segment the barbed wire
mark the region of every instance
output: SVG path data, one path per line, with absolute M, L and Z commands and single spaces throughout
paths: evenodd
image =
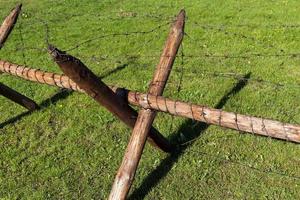
M 147 30 L 126 31 L 124 32 L 100 34 L 99 36 L 94 37 L 78 42 L 73 46 L 67 48 L 67 52 L 73 51 L 87 44 L 103 39 L 128 36 L 147 35 L 154 34 L 148 40 L 146 37 L 144 42 L 139 42 L 137 46 L 134 46 L 134 52 L 129 55 L 124 54 L 111 56 L 103 54 L 101 55 L 93 54 L 89 56 L 75 52 L 72 54 L 74 55 L 98 64 L 103 61 L 116 63 L 120 63 L 120 60 L 143 59 L 158 59 L 161 55 L 157 53 L 150 55 L 141 54 L 140 49 L 145 46 L 151 44 L 152 41 L 159 38 L 160 32 L 165 30 L 171 23 L 173 17 L 162 18 L 161 14 L 157 15 L 153 14 L 145 14 L 141 17 L 147 17 L 167 20 L 160 24 Z M 45 21 L 45 20 L 37 18 L 33 20 L 30 17 L 30 20 L 20 20 L 16 28 L 19 30 L 20 45 L 18 45 L 13 49 L 4 50 L 6 53 L 21 52 L 25 66 L 26 62 L 25 51 L 36 51 L 43 54 L 47 54 L 47 47 L 50 42 L 50 37 L 58 39 L 59 36 L 52 37 L 50 29 L 50 22 L 55 24 L 56 20 Z M 182 49 L 181 54 L 176 56 L 181 60 L 181 64 L 183 67 L 183 60 L 187 60 L 206 59 L 215 59 L 219 60 L 234 59 L 242 59 L 273 58 L 291 58 L 296 59 L 300 58 L 300 52 L 289 53 L 279 48 L 280 53 L 250 52 L 244 54 L 216 53 L 211 53 L 207 52 L 203 53 L 185 54 Z M 283 88 L 299 88 L 300 84 L 296 83 L 286 83 L 270 81 L 259 77 L 244 78 L 242 74 L 232 72 L 223 72 L 204 70 L 199 70 L 199 66 L 192 66 L 186 63 L 187 67 L 186 76 L 192 76 L 193 74 L 219 78 L 226 78 L 238 80 L 243 80 L 247 79 L 248 82 L 263 85 L 267 85 L 273 87 L 274 89 Z M 256 27 L 275 28 L 279 27 L 284 28 L 298 28 L 300 24 L 282 24 L 276 25 L 272 24 L 268 25 L 246 24 L 216 25 L 217 24 L 207 24 L 191 21 L 193 28 L 198 27 L 208 30 L 213 30 L 222 32 L 226 35 L 231 35 L 249 40 L 273 48 L 274 45 L 269 46 L 251 36 L 247 36 L 240 33 L 230 32 L 229 28 L 242 27 Z M 28 23 L 31 26 L 40 25 L 44 33 L 41 35 L 44 41 L 45 47 L 31 46 L 25 46 L 24 36 L 25 32 L 23 29 L 25 22 L 28 30 L 36 34 L 32 29 L 27 27 Z M 187 45 L 200 43 L 199 41 L 192 37 L 190 33 L 185 33 L 185 42 Z M 180 75 L 177 91 L 181 89 L 182 80 L 184 79 L 183 72 L 175 68 L 174 71 Z M 141 16 L 137 14 L 125 11 L 124 13 L 115 13 L 130 18 L 135 18 Z M 70 19 L 75 16 L 71 15 L 64 19 Z M 93 31 L 100 28 L 96 28 L 91 31 Z M 187 18 L 187 23 L 190 21 Z M 109 18 L 112 16 L 105 16 Z M 45 58 L 50 59 L 48 56 Z M 158 50 L 153 52 L 158 52 Z
M 192 26 L 198 26 L 204 28 L 218 29 L 235 28 L 241 28 L 254 29 L 252 28 L 261 29 L 296 29 L 300 28 L 300 24 L 211 24 L 194 21 L 190 21 L 188 22 L 194 25 Z
M 265 80 L 261 78 L 252 78 L 254 77 L 249 78 L 245 78 L 243 74 L 236 73 L 230 72 L 223 72 L 203 70 L 201 68 L 199 71 L 199 67 L 191 67 L 193 68 L 189 70 L 188 74 L 192 74 L 192 76 L 197 75 L 214 77 L 221 78 L 226 78 L 238 80 L 243 80 L 248 82 L 249 83 L 253 83 L 257 84 L 266 85 L 274 87 L 274 89 L 285 88 L 296 88 L 296 89 L 300 88 L 300 84 L 284 83 Z M 175 69 L 173 70 L 178 72 L 178 70 Z
M 263 29 L 296 29 L 300 28 L 300 23 L 287 23 L 269 24 L 271 23 L 266 24 L 258 23 L 260 24 L 250 23 L 242 23 L 238 24 L 234 23 L 208 23 L 204 21 L 197 21 L 193 18 L 186 16 L 186 22 L 190 25 L 194 27 L 196 26 L 212 28 L 217 29 L 232 28 Z M 175 16 L 170 16 L 163 13 L 152 12 L 146 13 L 142 13 L 130 10 L 122 10 L 120 11 L 109 11 L 110 15 L 103 15 L 100 13 L 95 13 L 91 16 L 96 19 L 100 19 L 108 21 L 132 20 L 143 20 L 147 19 L 157 21 L 171 21 Z M 47 20 L 52 23 L 57 23 L 57 19 L 62 19 L 67 20 L 79 18 L 88 15 L 85 13 L 74 13 L 67 15 L 64 13 L 55 13 L 55 18 Z M 21 18 L 28 20 L 28 23 L 32 24 L 35 18 L 31 18 L 29 13 L 21 10 L 22 14 Z M 54 16 L 52 11 L 47 12 L 43 11 L 38 13 L 43 16 Z
M 193 76 L 197 75 L 206 76 L 217 78 L 226 78 L 238 80 L 245 80 L 249 82 L 250 83 L 271 86 L 276 90 L 276 89 L 285 88 L 296 88 L 296 89 L 300 88 L 300 84 L 296 83 L 289 83 L 277 82 L 266 80 L 262 78 L 244 78 L 243 74 L 231 72 L 222 72 L 199 69 L 199 66 L 190 67 L 185 76 Z M 137 59 L 145 57 L 149 57 L 147 56 L 139 55 L 137 56 L 131 55 L 116 57 L 111 57 L 103 55 L 98 57 L 94 55 L 92 56 L 87 56 L 75 53 L 73 55 L 80 58 L 85 60 L 86 61 L 94 62 L 98 64 L 101 62 L 105 61 L 117 63 L 120 63 L 121 60 L 126 59 L 126 60 Z M 181 84 L 183 80 L 184 77 L 182 71 L 179 70 L 175 68 L 173 71 L 180 74 L 179 84 L 181 89 Z M 47 54 L 47 50 L 45 49 L 32 48 L 31 50 L 36 50 L 40 51 Z M 24 53 L 23 55 L 24 62 L 26 66 L 26 61 Z M 155 56 L 151 57 L 155 59 L 159 58 L 159 55 Z M 185 55 L 181 55 L 180 58 L 186 57 L 190 57 Z
M 178 74 L 178 79 L 176 87 L 176 95 L 178 95 L 182 89 L 183 80 L 189 76 L 199 75 L 220 78 L 227 78 L 239 81 L 245 81 L 252 83 L 271 86 L 275 89 L 282 88 L 300 88 L 300 84 L 296 83 L 286 83 L 269 81 L 262 78 L 257 78 L 253 77 L 247 78 L 242 74 L 231 72 L 224 72 L 204 70 L 196 66 L 187 66 L 188 60 L 203 59 L 251 59 L 266 58 L 270 57 L 296 59 L 300 58 L 300 52 L 286 52 L 272 44 L 267 44 L 254 37 L 232 31 L 227 29 L 233 28 L 260 29 L 292 29 L 297 30 L 300 28 L 300 24 L 271 24 L 267 25 L 255 24 L 208 24 L 197 22 L 187 19 L 187 23 L 191 23 L 191 26 L 200 28 L 207 31 L 216 31 L 239 38 L 245 39 L 268 48 L 275 48 L 279 53 L 249 52 L 244 54 L 204 53 L 197 53 L 189 54 L 185 52 L 185 48 L 189 43 L 198 44 L 201 42 L 193 37 L 191 32 L 185 34 L 185 39 L 176 58 L 180 59 L 178 68 L 174 68 L 173 71 Z M 139 52 L 141 48 L 148 45 L 153 41 L 160 38 L 160 33 L 166 29 L 171 23 L 173 17 L 165 16 L 162 14 L 157 14 L 147 13 L 143 14 L 131 12 L 124 13 L 116 12 L 116 15 L 106 16 L 97 16 L 98 19 L 113 21 L 128 19 L 153 19 L 160 22 L 160 24 L 149 29 L 145 30 L 139 30 L 123 32 L 107 33 L 103 34 L 101 29 L 97 28 L 92 29 L 98 36 L 82 40 L 65 50 L 69 52 L 74 52 L 74 55 L 86 60 L 97 63 L 103 61 L 114 62 L 119 62 L 123 59 L 130 59 L 149 58 L 158 59 L 161 53 L 157 50 L 157 54 L 143 55 Z M 20 43 L 13 49 L 3 49 L 4 52 L 8 53 L 21 52 L 24 64 L 27 64 L 27 59 L 26 52 L 31 50 L 40 52 L 46 55 L 48 46 L 52 39 L 60 39 L 61 36 L 53 36 L 51 32 L 53 27 L 61 27 L 63 32 L 64 25 L 55 25 L 56 19 L 47 21 L 40 19 L 33 19 L 31 17 L 29 21 L 20 19 L 16 27 L 19 32 L 19 39 Z M 147 38 L 133 49 L 135 52 L 115 56 L 105 55 L 98 55 L 94 53 L 90 56 L 85 55 L 75 52 L 78 49 L 84 45 L 103 39 L 119 37 L 134 37 L 138 35 L 150 35 L 152 34 L 158 34 L 150 38 Z M 278 176 L 286 178 L 290 178 L 296 180 L 300 180 L 300 176 L 281 172 L 269 169 L 253 167 L 255 164 L 251 164 L 229 159 L 224 155 L 215 158 L 221 160 L 221 165 L 226 165 L 230 164 L 239 166 L 269 176 Z M 26 39 L 25 34 L 29 33 L 38 34 L 43 38 L 44 45 L 26 46 Z M 80 14 L 65 16 L 65 14 L 59 14 L 55 17 L 62 17 L 66 20 L 75 17 L 80 17 Z M 206 152 L 197 151 L 198 154 L 206 156 L 217 157 Z M 174 127 L 174 117 L 172 117 L 169 129 L 170 133 Z M 181 145 L 184 146 L 194 142 L 194 140 Z M 183 152 L 188 153 L 191 148 L 186 148 Z M 41 26 L 38 30 L 42 31 L 36 31 L 36 26 Z M 54 13 L 50 12 L 47 14 L 51 15 Z M 54 24 L 53 26 L 50 26 L 50 22 Z M 23 29 L 26 24 L 26 30 Z
M 211 154 L 206 152 L 200 151 L 191 150 L 191 148 L 188 148 L 183 151 L 186 153 L 190 153 L 192 152 L 203 156 L 207 156 L 215 158 L 220 162 L 219 165 L 219 167 L 221 167 L 225 165 L 234 165 L 242 167 L 247 169 L 253 171 L 263 174 L 267 176 L 273 176 L 273 175 L 281 177 L 293 179 L 299 181 L 300 181 L 300 175 L 294 174 L 293 175 L 291 174 L 280 171 L 269 169 L 271 168 L 262 168 L 256 167 L 254 166 L 258 164 L 256 163 L 250 163 L 242 162 L 238 160 L 231 159 L 230 156 L 231 155 L 223 155 L 218 152 L 217 154 Z M 186 145 L 188 144 L 183 144 Z
M 288 58 L 293 58 L 297 59 L 300 58 L 300 52 L 289 53 L 277 54 L 271 54 L 252 52 L 254 53 L 248 52 L 250 53 L 242 54 L 224 54 L 206 53 L 202 53 L 191 55 L 193 54 L 185 54 L 184 57 L 191 59 L 225 59 L 223 60 L 230 59 L 239 59 L 266 58 L 275 57 L 281 58 L 279 57 Z M 22 47 L 17 47 L 13 49 L 5 50 L 5 52 L 10 53 L 21 51 L 32 50 L 40 52 L 45 53 L 47 52 L 46 47 L 42 48 L 30 46 L 26 46 Z M 117 59 L 121 57 L 125 57 L 130 55 L 129 54 L 125 54 L 113 56 L 107 55 L 105 56 L 101 55 L 97 56 L 96 54 L 92 56 L 95 58 L 98 57 L 98 59 L 109 59 L 114 60 L 112 59 Z M 158 54 L 148 55 L 142 55 L 138 52 L 136 52 L 136 56 L 143 58 L 154 58 L 154 59 L 160 56 L 159 52 L 156 53 Z M 108 37 L 114 37 L 117 35 L 104 35 L 103 37 L 99 36 L 99 37 L 103 38 Z M 145 46 L 145 44 L 150 43 L 154 38 L 153 39 L 149 39 L 146 43 L 141 45 L 141 46 Z M 79 46 L 76 45 L 76 47 L 71 47 L 71 50 L 67 50 L 65 51 L 70 51 L 75 49 Z M 181 55 L 177 55 L 176 57 L 181 57 Z M 122 36 L 126 36 L 126 34 L 122 34 Z

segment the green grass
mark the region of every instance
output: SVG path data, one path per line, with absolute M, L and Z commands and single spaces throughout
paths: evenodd
M 127 66 L 102 78 L 107 83 L 141 91 L 146 91 L 168 33 L 169 23 L 182 7 L 186 9 L 187 17 L 183 49 L 179 50 L 164 96 L 214 107 L 218 106 L 225 110 L 274 119 L 290 123 L 300 124 L 300 56 L 264 56 L 232 57 L 239 55 L 261 54 L 268 55 L 299 53 L 300 45 L 299 41 L 300 29 L 299 1 L 219 1 L 137 1 L 69 1 L 23 0 L 23 12 L 14 30 L 1 52 L 0 58 L 40 69 L 62 73 L 43 49 L 46 47 L 46 24 L 49 30 L 48 38 L 51 43 L 64 50 L 68 50 L 89 39 L 97 38 L 67 52 L 77 56 L 99 76 L 106 74 L 122 65 Z M 4 199 L 104 199 L 108 196 L 114 177 L 122 158 L 131 132 L 128 128 L 85 94 L 61 92 L 56 88 L 29 82 L 1 73 L 0 81 L 26 95 L 42 105 L 42 110 L 27 114 L 25 109 L 0 96 L 0 134 L 0 196 Z M 159 113 L 154 124 L 163 134 L 174 142 L 186 142 L 191 139 L 190 145 L 171 155 L 158 151 L 147 144 L 144 151 L 129 197 L 135 199 L 300 199 L 300 177 L 299 145 L 269 138 L 256 136 L 214 126 L 208 126 L 184 119 Z M 250 81 L 243 87 L 232 93 L 239 81 L 231 77 L 215 76 L 214 73 L 237 73 L 243 75 L 250 73 Z M 2 20 L 17 2 L 1 0 L 0 17 Z M 160 29 L 144 34 L 131 34 L 127 36 L 101 37 L 108 34 L 132 32 L 149 31 L 161 25 Z M 284 84 L 284 87 L 276 87 L 272 84 L 257 82 L 256 78 L 270 82 Z M 181 90 L 176 92 L 183 72 Z M 204 55 L 222 55 L 226 57 L 213 57 Z M 184 52 L 183 65 L 180 55 Z M 21 115 L 18 120 L 10 120 Z

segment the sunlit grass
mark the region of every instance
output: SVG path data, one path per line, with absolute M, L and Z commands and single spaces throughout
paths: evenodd
M 224 110 L 231 111 L 300 124 L 300 73 L 299 64 L 300 44 L 298 40 L 300 30 L 299 1 L 293 1 L 179 1 L 64 1 L 24 0 L 23 5 L 23 12 L 15 28 L 0 54 L 1 59 L 49 71 L 62 73 L 46 52 L 47 40 L 59 48 L 77 56 L 99 76 L 106 74 L 122 65 L 127 66 L 103 78 L 106 83 L 141 91 L 146 91 L 168 33 L 169 24 L 180 9 L 185 8 L 187 17 L 183 47 L 179 51 L 164 96 L 215 107 L 224 96 L 229 93 L 227 100 L 220 105 Z M 120 163 L 131 132 L 128 128 L 86 95 L 77 93 L 61 92 L 56 88 L 29 82 L 1 73 L 0 81 L 34 100 L 44 107 L 39 111 L 26 114 L 26 110 L 0 96 L 0 197 L 10 199 L 103 199 L 107 197 L 117 169 Z M 214 126 L 206 127 L 202 124 L 159 113 L 155 121 L 155 126 L 167 137 L 174 141 L 185 141 L 193 139 L 189 146 L 171 155 L 163 154 L 147 144 L 131 191 L 132 199 L 285 199 L 299 199 L 300 169 L 299 148 L 297 144 L 242 133 Z M 241 76 L 251 73 L 247 85 L 234 93 L 229 92 L 240 82 L 232 76 L 221 76 L 236 74 Z M 0 18 L 3 19 L 17 2 L 0 0 Z M 123 35 L 121 33 L 146 32 L 155 29 L 154 32 Z M 181 91 L 176 91 L 182 75 Z M 115 36 L 104 36 L 117 33 L 121 35 Z

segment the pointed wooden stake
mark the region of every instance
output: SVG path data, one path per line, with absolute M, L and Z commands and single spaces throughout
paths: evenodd
M 132 184 L 143 149 L 150 129 L 155 118 L 156 112 L 149 109 L 142 108 L 139 113 L 137 121 L 135 125 L 129 142 L 122 162 L 120 167 L 115 178 L 109 198 L 111 200 L 116 200 L 125 199 L 129 191 Z M 149 94 L 153 95 L 158 96 L 162 95 L 164 89 L 171 70 L 179 47 L 182 41 L 184 33 L 185 16 L 185 12 L 183 9 L 178 15 L 176 20 L 172 27 L 167 40 L 158 65 L 157 66 L 153 79 L 149 87 Z
M 13 28 L 18 18 L 19 14 L 21 11 L 22 4 L 18 4 L 10 13 L 5 19 L 2 24 L 0 28 L 0 49 L 2 48 L 5 42 Z
M 63 52 L 52 46 L 49 46 L 49 52 L 55 61 L 65 74 L 72 80 L 82 89 L 101 105 L 108 109 L 112 113 L 116 116 L 127 125 L 133 129 L 137 116 L 137 112 L 132 109 L 125 100 L 120 98 L 91 71 L 79 60 L 76 58 Z M 172 152 L 173 148 L 166 138 L 165 138 L 155 129 L 151 127 L 150 134 L 150 138 L 149 142 L 155 146 L 166 152 Z

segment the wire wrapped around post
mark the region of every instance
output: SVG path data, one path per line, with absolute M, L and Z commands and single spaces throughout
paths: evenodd
M 300 143 L 300 125 L 295 125 L 274 120 L 239 114 L 222 110 L 222 112 L 218 109 L 209 108 L 205 106 L 188 103 L 181 101 L 165 98 L 161 96 L 155 96 L 134 91 L 127 90 L 116 86 L 111 86 L 111 89 L 118 94 L 124 95 L 130 104 L 163 112 L 178 116 L 189 118 L 206 123 L 220 126 L 236 130 L 238 125 L 239 131 L 246 132 L 269 137 Z M 35 70 L 31 68 L 0 60 L 0 71 L 9 73 L 9 74 L 20 77 L 24 79 L 45 84 L 56 86 L 63 88 L 72 89 L 81 92 L 85 92 L 80 87 L 66 76 L 40 70 Z M 26 73 L 22 74 L 23 67 L 27 71 L 29 71 L 27 77 Z M 57 84 L 58 80 L 62 80 L 61 84 Z M 44 75 L 44 79 L 40 77 Z M 35 72 L 39 74 L 34 74 Z M 221 119 L 219 124 L 220 117 Z
M 144 147 L 148 134 L 153 122 L 156 115 L 156 111 L 149 109 L 141 108 L 138 114 L 138 117 L 133 130 L 122 161 L 116 176 L 109 196 L 109 200 L 114 200 L 125 199 L 129 191 L 133 181 Z M 151 82 L 149 85 L 148 93 L 153 95 L 158 96 L 162 95 L 169 76 L 171 72 L 172 67 L 175 60 L 178 49 L 183 39 L 184 33 L 185 15 L 185 11 L 181 10 L 177 16 L 175 21 L 171 27 L 169 34 L 164 46 L 163 51 L 161 55 L 160 60 L 157 66 Z
M 50 54 L 54 60 L 65 74 L 72 80 L 77 84 L 90 96 L 101 105 L 103 106 L 122 121 L 131 128 L 133 128 L 135 124 L 137 116 L 137 112 L 129 106 L 127 102 L 120 98 L 104 83 L 90 70 L 78 59 L 59 50 L 53 46 L 49 46 L 48 50 Z M 173 150 L 173 146 L 169 143 L 167 139 L 162 136 L 155 128 L 151 127 L 149 138 L 150 143 L 157 147 L 166 152 L 170 152 Z M 71 85 L 68 81 L 69 85 L 71 88 Z M 63 86 L 62 81 L 61 84 Z

